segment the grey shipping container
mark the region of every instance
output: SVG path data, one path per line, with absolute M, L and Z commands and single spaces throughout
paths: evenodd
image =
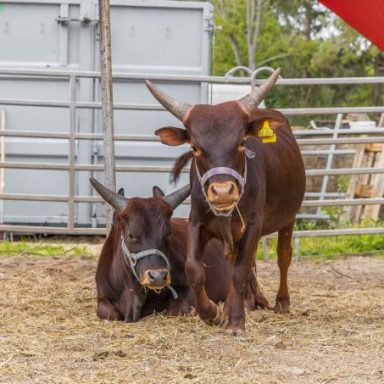
M 171 75 L 210 75 L 211 60 L 212 6 L 203 2 L 111 0 L 113 71 L 117 73 L 141 73 Z M 95 71 L 99 70 L 98 5 L 97 0 L 3 0 L 0 5 L 0 67 L 73 71 Z M 42 76 L 33 77 L 3 74 L 0 78 L 0 99 L 21 99 L 51 101 L 69 101 L 69 82 L 63 78 Z M 6 130 L 64 132 L 69 132 L 69 108 L 38 106 L 0 105 L 0 111 L 6 111 Z M 9 169 L 5 170 L 4 191 L 8 193 L 54 195 L 68 195 L 68 170 Z M 37 163 L 68 163 L 68 140 L 52 139 L 5 138 L 5 161 Z M 4 200 L 1 215 L 6 223 L 65 225 L 68 221 L 68 211 L 66 202 L 20 201 Z M 166 147 L 157 142 L 115 142 L 116 165 L 150 165 L 171 166 L 175 158 L 187 149 Z M 115 110 L 115 134 L 150 135 L 158 128 L 167 125 L 181 126 L 168 112 L 160 110 Z M 169 175 L 165 173 L 119 173 L 117 175 L 117 187 L 124 187 L 127 196 L 149 196 L 155 183 L 167 192 L 177 187 L 169 184 Z M 114 102 L 158 105 L 141 80 L 114 80 Z M 207 84 L 201 83 L 164 81 L 158 82 L 162 89 L 180 99 L 190 103 L 207 102 L 208 98 Z M 76 164 L 103 164 L 103 141 L 77 140 L 75 150 Z M 104 219 L 104 210 L 100 204 L 75 203 L 75 226 L 99 225 Z M 76 131 L 80 133 L 101 133 L 101 110 L 82 108 L 76 110 Z M 98 79 L 78 78 L 76 82 L 76 101 L 100 101 L 100 85 Z M 76 175 L 76 195 L 86 196 L 94 194 L 87 179 L 92 175 L 103 181 L 102 172 L 78 171 Z M 188 207 L 184 207 L 177 212 L 186 216 Z M 184 175 L 178 186 L 186 183 L 188 178 Z

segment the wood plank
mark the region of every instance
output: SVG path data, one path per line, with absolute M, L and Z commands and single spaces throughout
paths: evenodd
M 383 145 L 379 143 L 370 143 L 365 145 L 365 152 L 381 152 L 383 149 Z
M 370 182 L 372 186 L 372 197 L 382 197 L 384 193 L 384 174 L 376 174 L 371 176 Z M 365 206 L 363 214 L 363 220 L 378 220 L 379 216 L 381 205 L 373 205 L 369 206 Z M 384 165 L 384 152 L 376 154 L 375 162 L 373 166 L 375 167 L 380 167 Z
M 356 190 L 358 185 L 365 184 L 368 182 L 366 175 L 356 175 L 352 176 L 349 188 L 348 193 L 349 198 L 354 198 L 356 195 Z M 359 145 L 355 155 L 353 164 L 352 168 L 359 168 L 368 162 L 366 158 L 367 156 L 365 150 L 365 145 Z M 359 223 L 360 219 L 361 210 L 362 206 L 351 206 L 349 209 L 349 213 L 350 219 L 352 223 Z M 367 153 L 372 155 L 374 153 Z
M 372 196 L 373 192 L 373 185 L 369 184 L 358 184 L 356 188 L 355 194 L 354 197 L 365 198 L 369 198 L 374 196 Z

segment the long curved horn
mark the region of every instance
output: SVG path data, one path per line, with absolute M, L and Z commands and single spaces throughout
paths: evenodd
M 171 206 L 172 210 L 174 210 L 190 195 L 191 189 L 189 184 L 185 186 L 165 196 L 164 195 L 164 200 Z
M 109 204 L 117 211 L 122 211 L 126 207 L 128 200 L 128 199 L 121 195 L 112 191 L 99 182 L 94 178 L 91 177 L 90 180 L 91 184 L 104 200 Z
M 271 75 L 267 80 L 260 85 L 260 87 L 256 88 L 250 93 L 239 100 L 238 101 L 244 111 L 250 116 L 253 112 L 263 100 L 271 89 L 272 89 L 276 82 L 279 76 L 280 72 L 280 68 L 277 68 Z
M 166 94 L 158 89 L 153 83 L 148 80 L 144 80 L 147 87 L 152 94 L 158 101 L 161 104 L 171 113 L 177 118 L 183 122 L 184 122 L 188 115 L 188 111 L 190 110 L 191 106 L 190 104 L 180 102 L 174 98 Z

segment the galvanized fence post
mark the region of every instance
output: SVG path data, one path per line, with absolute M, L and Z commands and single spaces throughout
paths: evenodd
M 264 237 L 262 237 L 262 250 L 263 258 L 264 260 L 268 260 L 268 254 L 267 243 L 267 239 Z
M 113 107 L 113 93 L 112 70 L 111 37 L 110 10 L 110 5 L 109 0 L 99 0 L 99 21 L 100 43 L 100 59 L 102 106 L 102 120 L 104 139 L 104 159 L 105 183 L 107 187 L 114 191 L 116 190 L 115 167 L 114 140 Z M 107 228 L 110 228 L 112 219 L 112 210 L 107 206 L 106 216 L 107 224 Z
M 68 210 L 68 229 L 73 231 L 75 220 L 75 198 L 76 188 L 75 153 L 76 143 L 75 139 L 76 129 L 76 77 L 73 75 L 71 75 L 69 80 L 70 100 L 70 122 L 69 145 L 69 151 L 68 158 L 69 162 L 68 166 L 69 170 L 69 187 Z
M 342 114 L 337 114 L 337 116 L 333 133 L 332 138 L 334 141 L 330 146 L 325 169 L 328 170 L 332 169 L 333 159 L 334 159 L 334 155 L 336 148 L 336 141 L 338 138 L 339 131 L 341 127 L 342 123 Z M 327 192 L 329 179 L 329 175 L 324 175 L 323 178 L 321 187 L 319 200 L 324 200 L 325 196 Z M 321 207 L 318 207 L 317 212 L 318 215 L 322 214 L 321 213 Z
M 295 261 L 300 261 L 300 238 L 294 236 L 294 247 Z
M 6 157 L 5 156 L 5 138 L 3 135 L 0 139 L 0 160 L 2 163 L 5 162 Z M 0 192 L 2 195 L 5 191 L 5 170 L 2 166 L 0 169 Z M 5 111 L 1 111 L 1 122 L 0 129 L 2 132 L 5 131 L 6 127 L 6 113 Z M 4 220 L 4 202 L 2 198 L 0 201 L 0 223 L 3 224 Z

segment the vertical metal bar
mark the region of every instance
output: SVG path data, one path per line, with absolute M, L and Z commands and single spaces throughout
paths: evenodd
M 336 144 L 331 144 L 329 148 L 329 152 L 325 169 L 329 171 L 332 167 L 333 160 L 336 147 Z M 323 177 L 319 200 L 324 200 L 325 195 L 327 191 L 329 178 L 329 175 L 328 175 L 323 176 Z M 336 119 L 335 126 L 332 138 L 337 139 L 338 138 L 338 134 L 341 126 L 342 120 L 342 114 L 338 114 Z M 317 211 L 317 215 L 321 215 L 321 207 L 318 207 Z
M 382 113 L 379 120 L 378 125 L 379 128 L 384 127 L 384 113 Z
M 300 238 L 298 237 L 294 237 L 294 249 L 295 257 L 295 261 L 300 261 Z
M 75 182 L 76 178 L 74 166 L 75 166 L 75 147 L 76 143 L 75 139 L 76 127 L 76 77 L 73 75 L 71 75 L 69 80 L 70 100 L 70 114 L 69 153 L 68 157 L 69 165 L 69 189 L 68 212 L 68 229 L 74 229 L 75 207 L 75 203 L 74 199 L 75 195 Z
M 77 28 L 78 44 L 80 48 L 78 54 L 78 63 L 80 71 L 87 70 L 94 71 L 99 68 L 98 33 L 98 28 L 92 23 L 80 23 Z M 91 101 L 99 100 L 94 93 L 94 86 L 95 78 L 79 77 L 78 75 L 76 83 L 76 100 Z M 76 117 L 78 122 L 81 121 L 81 125 L 77 125 L 77 132 L 86 133 L 95 133 L 94 114 L 101 115 L 101 111 L 93 109 L 77 109 Z M 79 140 L 76 144 L 76 162 L 82 164 L 93 164 L 93 153 L 92 149 L 96 141 L 92 140 Z M 87 17 L 93 20 L 98 19 L 98 9 L 96 1 L 86 0 L 79 0 L 80 7 L 73 7 L 73 14 L 80 19 Z M 95 205 L 82 203 L 76 205 L 76 223 L 82 225 L 89 225 L 92 220 L 91 208 Z M 90 172 L 81 172 L 81 177 L 77 177 L 76 182 L 76 193 L 79 195 L 89 195 L 93 193 L 93 189 L 89 182 L 89 177 L 95 175 Z M 97 123 L 102 120 L 97 117 Z
M 268 255 L 267 244 L 267 240 L 264 236 L 262 239 L 262 248 L 263 258 L 264 260 L 268 260 Z
M 0 160 L 2 163 L 5 162 L 5 136 L 0 137 Z M 5 190 L 5 170 L 2 166 L 0 169 L 0 193 L 3 194 Z M 6 113 L 5 111 L 1 111 L 1 131 L 5 131 L 6 125 Z M 2 198 L 0 201 L 0 223 L 4 223 L 4 201 Z
M 64 23 L 60 23 L 62 24 L 59 24 L 59 62 L 61 66 L 65 66 L 68 65 L 68 47 L 69 31 L 68 24 Z M 65 18 L 69 18 L 69 4 L 60 4 L 60 9 L 59 13 L 60 17 Z
M 109 0 L 99 0 L 99 20 L 100 42 L 100 60 L 102 99 L 102 113 L 104 144 L 104 158 L 105 180 L 107 187 L 114 191 L 116 190 L 114 144 L 113 139 L 114 135 L 113 114 L 113 95 L 112 72 L 111 36 L 110 13 L 110 5 Z M 107 228 L 110 228 L 112 219 L 112 211 L 107 204 L 107 211 L 106 216 Z

